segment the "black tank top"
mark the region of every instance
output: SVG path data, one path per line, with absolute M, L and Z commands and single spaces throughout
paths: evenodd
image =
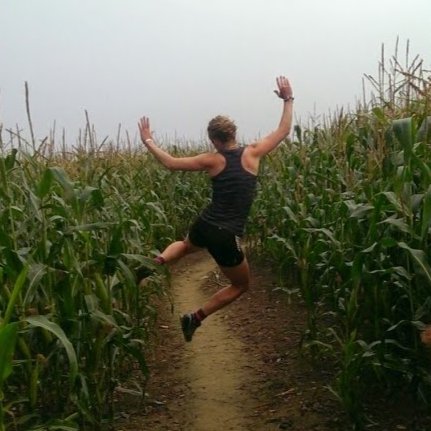
M 201 218 L 207 222 L 226 229 L 238 236 L 242 236 L 244 232 L 244 228 L 249 211 L 255 196 L 257 176 L 245 170 L 241 163 L 241 157 L 244 151 L 244 147 L 231 150 L 218 151 L 226 158 L 226 165 L 222 172 L 211 178 L 212 184 L 212 200 L 210 204 L 201 214 Z

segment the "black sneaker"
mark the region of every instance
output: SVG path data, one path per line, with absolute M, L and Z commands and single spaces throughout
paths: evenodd
M 189 313 L 184 315 L 180 317 L 181 326 L 185 340 L 185 341 L 190 342 L 192 339 L 194 333 L 199 326 L 201 326 L 201 322 L 196 319 L 193 314 Z
M 135 269 L 134 271 L 136 283 L 138 284 L 144 279 L 150 277 L 150 276 L 155 274 L 155 271 L 143 265 Z

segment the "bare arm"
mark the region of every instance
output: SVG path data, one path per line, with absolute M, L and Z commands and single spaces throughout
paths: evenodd
M 214 165 L 214 155 L 210 153 L 198 154 L 200 155 L 189 157 L 175 157 L 158 147 L 154 142 L 150 128 L 149 119 L 144 117 L 139 121 L 138 125 L 142 142 L 161 164 L 170 170 L 197 171 L 209 171 Z
M 293 99 L 293 91 L 287 77 L 281 76 L 276 79 L 278 88 L 275 92 L 283 101 L 283 109 L 281 119 L 277 129 L 258 141 L 251 145 L 250 151 L 252 152 L 253 156 L 260 158 L 267 154 L 274 149 L 287 137 L 290 132 L 292 123 Z

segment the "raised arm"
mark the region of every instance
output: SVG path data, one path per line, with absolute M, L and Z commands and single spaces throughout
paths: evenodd
M 197 171 L 208 171 L 212 169 L 214 165 L 214 154 L 209 153 L 205 153 L 190 157 L 175 157 L 158 147 L 155 143 L 150 128 L 149 118 L 143 116 L 139 121 L 138 125 L 142 142 L 161 164 L 170 170 Z
M 288 135 L 290 133 L 292 122 L 293 100 L 293 91 L 288 79 L 284 76 L 280 76 L 276 80 L 278 88 L 275 92 L 283 101 L 283 109 L 281 119 L 277 129 L 258 141 L 254 143 L 250 146 L 250 150 L 254 156 L 260 158 L 267 154 L 278 146 Z

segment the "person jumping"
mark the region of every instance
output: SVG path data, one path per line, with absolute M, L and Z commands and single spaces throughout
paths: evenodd
M 157 146 L 151 132 L 149 118 L 143 116 L 138 123 L 141 140 L 146 147 L 163 166 L 171 170 L 190 171 L 205 171 L 211 179 L 212 187 L 212 200 L 192 224 L 188 234 L 184 240 L 171 243 L 154 261 L 159 264 L 168 264 L 188 254 L 205 248 L 211 255 L 231 284 L 215 293 L 203 306 L 192 313 L 182 315 L 180 319 L 184 337 L 187 342 L 191 341 L 194 333 L 204 319 L 234 301 L 249 289 L 250 275 L 249 266 L 240 242 L 251 206 L 255 196 L 257 177 L 261 158 L 276 148 L 289 134 L 291 129 L 294 96 L 289 81 L 284 75 L 276 78 L 278 89 L 274 91 L 283 102 L 282 116 L 277 129 L 261 139 L 244 147 L 239 146 L 236 137 L 236 125 L 229 117 L 218 115 L 209 122 L 207 129 L 209 139 L 215 148 L 215 152 L 208 152 L 190 157 L 174 157 Z

